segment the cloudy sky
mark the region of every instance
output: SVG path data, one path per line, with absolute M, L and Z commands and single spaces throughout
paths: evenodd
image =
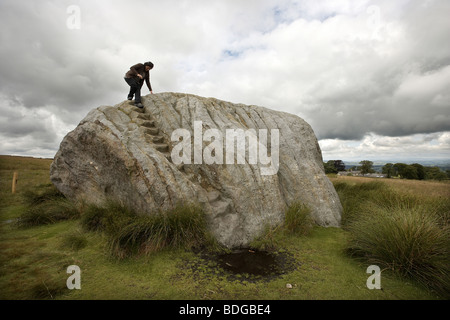
M 122 77 L 132 64 L 150 60 L 156 65 L 151 74 L 154 92 L 185 92 L 232 102 L 258 105 L 295 114 L 305 119 L 313 128 L 319 140 L 324 159 L 405 161 L 419 159 L 450 159 L 450 0 L 395 1 L 309 0 L 185 0 L 144 1 L 106 0 L 87 1 L 79 0 L 0 0 L 0 154 L 53 157 L 63 137 L 76 126 L 90 110 L 101 105 L 114 105 L 124 100 L 129 90 Z

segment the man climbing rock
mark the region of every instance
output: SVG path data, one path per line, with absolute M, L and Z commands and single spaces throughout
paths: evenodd
M 149 89 L 151 94 L 153 94 L 152 89 L 150 82 L 150 74 L 149 72 L 154 66 L 152 62 L 145 62 L 144 64 L 140 63 L 133 65 L 127 73 L 126 73 L 124 78 L 130 87 L 130 90 L 128 96 L 128 100 L 132 100 L 135 95 L 135 105 L 140 108 L 144 108 L 141 102 L 141 89 L 143 85 L 144 81 L 145 81 Z

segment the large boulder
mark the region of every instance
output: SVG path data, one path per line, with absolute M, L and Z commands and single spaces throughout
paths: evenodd
M 202 206 L 207 214 L 210 229 L 219 242 L 230 248 L 247 246 L 267 225 L 273 226 L 283 221 L 286 208 L 293 202 L 300 201 L 308 206 L 316 223 L 322 226 L 339 226 L 342 208 L 336 191 L 324 172 L 321 151 L 313 130 L 304 120 L 294 115 L 261 107 L 235 104 L 215 99 L 177 93 L 161 93 L 143 97 L 144 109 L 138 109 L 127 101 L 114 106 L 102 106 L 91 111 L 72 132 L 68 133 L 62 142 L 51 167 L 51 180 L 58 189 L 69 198 L 100 204 L 108 198 L 113 198 L 144 214 L 151 214 L 160 209 L 169 209 L 181 203 L 196 202 Z

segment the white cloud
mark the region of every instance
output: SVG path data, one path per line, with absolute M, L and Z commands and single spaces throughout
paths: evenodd
M 0 146 L 0 154 L 23 155 L 45 157 L 53 157 L 63 137 L 67 134 L 67 130 L 73 128 L 56 115 L 54 111 L 49 108 L 45 108 L 41 107 L 30 110 L 19 104 L 9 103 L 4 98 L 5 103 L 0 108 L 0 135 L 2 139 Z
M 343 158 L 348 161 L 375 160 L 400 161 L 409 160 L 449 160 L 448 156 L 450 152 L 450 132 L 440 132 L 431 134 L 419 134 L 403 137 L 394 137 L 380 136 L 372 133 L 367 135 L 360 141 L 353 141 L 334 139 L 326 139 L 318 141 L 323 153 L 323 158 L 327 160 L 337 160 Z
M 440 69 L 427 72 L 423 74 L 414 73 L 408 75 L 403 79 L 403 83 L 400 85 L 395 93 L 395 97 L 402 100 L 408 100 L 412 102 L 423 102 L 427 103 L 431 102 L 431 104 L 437 107 L 441 106 L 444 107 L 449 107 L 450 91 L 447 89 L 450 88 L 450 64 Z

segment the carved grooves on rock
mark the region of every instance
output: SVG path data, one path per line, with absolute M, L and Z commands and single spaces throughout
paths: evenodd
M 137 120 L 136 122 L 143 128 L 145 133 L 146 141 L 152 144 L 155 149 L 163 154 L 167 158 L 170 163 L 171 161 L 170 144 L 165 140 L 164 136 L 160 135 L 160 129 L 155 120 L 153 116 L 145 109 L 133 108 L 133 111 L 138 113 Z

